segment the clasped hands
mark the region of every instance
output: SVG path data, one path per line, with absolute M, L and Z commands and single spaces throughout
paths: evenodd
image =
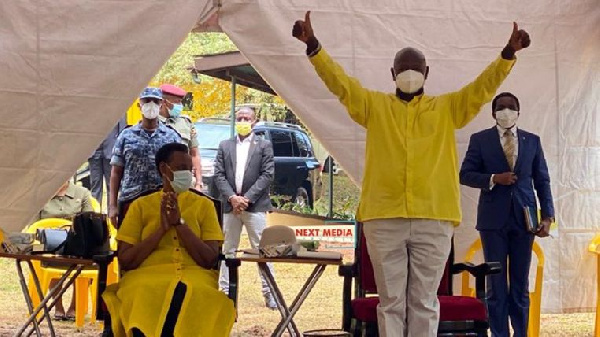
M 167 231 L 172 227 L 178 225 L 180 222 L 181 216 L 180 211 L 178 205 L 177 197 L 177 193 L 173 192 L 164 192 L 162 196 L 161 203 L 161 225 L 164 230 Z
M 239 196 L 235 195 L 230 198 L 230 202 L 233 208 L 234 215 L 235 214 L 239 214 L 246 210 L 247 209 L 250 202 L 251 201 L 247 198 L 243 196 Z

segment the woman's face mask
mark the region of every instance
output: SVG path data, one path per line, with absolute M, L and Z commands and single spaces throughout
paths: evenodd
M 186 191 L 190 188 L 192 184 L 193 178 L 192 172 L 189 170 L 180 170 L 174 171 L 169 166 L 169 170 L 173 173 L 173 180 L 170 181 L 171 186 L 176 193 L 178 194 Z
M 411 94 L 416 92 L 420 90 L 424 86 L 425 78 L 423 74 L 417 71 L 413 70 L 406 70 L 396 75 L 396 82 L 397 88 L 401 91 L 405 93 Z
M 507 129 L 511 128 L 516 125 L 518 119 L 519 113 L 518 111 L 506 108 L 502 110 L 496 111 L 496 121 L 499 126 L 505 129 Z
M 141 105 L 141 110 L 144 117 L 148 119 L 155 119 L 158 117 L 160 110 L 160 105 L 156 103 L 152 102 L 148 102 Z

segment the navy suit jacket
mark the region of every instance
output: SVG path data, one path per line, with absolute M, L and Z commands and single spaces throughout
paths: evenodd
M 467 152 L 460 171 L 460 183 L 475 188 L 481 189 L 478 206 L 477 225 L 477 230 L 495 230 L 501 228 L 507 223 L 512 206 L 520 226 L 525 226 L 524 206 L 533 206 L 537 208 L 534 189 L 537 193 L 541 210 L 542 219 L 555 216 L 547 165 L 542 148 L 540 138 L 536 135 L 517 128 L 518 144 L 518 155 L 514 171 L 517 176 L 517 180 L 515 184 L 507 186 L 497 184 L 489 190 L 491 174 L 498 174 L 510 171 L 509 165 L 503 151 L 498 130 L 495 126 L 472 135 Z

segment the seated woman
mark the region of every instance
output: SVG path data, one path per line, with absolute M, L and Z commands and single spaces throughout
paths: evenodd
M 216 212 L 211 200 L 188 190 L 192 179 L 192 161 L 186 146 L 178 143 L 169 143 L 160 148 L 156 154 L 156 165 L 163 179 L 163 189 L 139 198 L 132 203 L 117 234 L 119 264 L 124 272 L 118 284 L 110 285 L 102 296 L 110 313 L 113 336 L 203 336 L 210 337 L 229 336 L 235 317 L 233 302 L 217 289 L 218 272 L 212 269 L 218 258 L 219 247 L 223 239 Z
M 60 188 L 52 199 L 48 201 L 39 213 L 37 220 L 48 218 L 61 218 L 72 219 L 77 213 L 84 212 L 90 212 L 94 210 L 91 204 L 91 194 L 89 190 L 83 187 L 79 186 L 67 181 Z M 62 296 L 56 300 L 54 320 L 75 320 L 75 293 L 73 293 L 72 299 L 66 314 L 62 301 Z M 50 281 L 50 290 L 54 287 L 58 281 L 56 278 Z M 73 283 L 73 289 L 76 287 Z

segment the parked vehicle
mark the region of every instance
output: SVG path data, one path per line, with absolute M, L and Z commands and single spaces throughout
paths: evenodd
M 311 141 L 306 132 L 296 125 L 284 123 L 268 122 L 259 122 L 254 128 L 255 137 L 263 137 L 271 141 L 273 145 L 275 166 L 275 176 L 271 191 L 272 199 L 281 199 L 294 202 L 300 205 L 312 207 L 315 201 L 320 197 L 322 186 L 320 164 L 314 155 Z M 214 183 L 214 163 L 220 142 L 231 137 L 231 125 L 229 119 L 221 118 L 204 118 L 195 124 L 200 148 L 203 182 L 206 187 L 206 193 L 214 197 L 218 197 L 218 192 Z

